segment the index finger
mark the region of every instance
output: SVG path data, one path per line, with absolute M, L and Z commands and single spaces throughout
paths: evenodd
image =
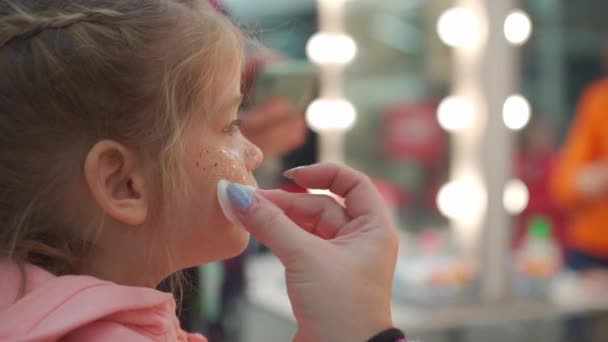
M 354 218 L 366 215 L 386 215 L 384 201 L 368 176 L 358 171 L 346 166 L 333 163 L 321 163 L 313 165 L 302 167 L 290 170 L 285 173 L 285 177 L 289 178 L 299 185 L 305 188 L 318 189 L 326 189 L 344 198 L 347 212 L 350 217 Z

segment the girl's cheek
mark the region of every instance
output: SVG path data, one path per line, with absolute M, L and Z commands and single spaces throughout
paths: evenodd
M 220 149 L 220 153 L 224 162 L 220 171 L 222 172 L 223 178 L 227 179 L 231 181 L 245 184 L 249 183 L 248 178 L 250 178 L 245 165 L 245 161 L 241 152 L 240 154 L 240 149 L 234 146 L 228 148 L 224 148 Z
M 246 168 L 246 164 L 242 147 L 238 140 L 241 140 L 236 138 L 234 142 L 227 146 L 222 146 L 214 148 L 203 149 L 200 153 L 200 160 L 196 165 L 209 181 L 213 182 L 221 179 L 225 179 L 231 182 L 236 182 L 249 185 L 254 185 L 255 181 Z

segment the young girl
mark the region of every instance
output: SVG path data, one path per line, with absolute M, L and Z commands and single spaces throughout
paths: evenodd
M 62 1 L 40 0 L 0 1 L 0 254 L 0 341 L 205 341 L 202 336 L 187 334 L 179 328 L 172 296 L 154 289 L 161 280 L 181 269 L 238 255 L 246 246 L 250 235 L 223 215 L 215 191 L 220 180 L 254 186 L 251 172 L 261 163 L 261 152 L 241 135 L 236 115 L 241 99 L 242 37 L 238 30 L 201 0 L 84 0 Z M 298 340 L 361 341 L 390 326 L 390 289 L 396 249 L 394 229 L 379 206 L 379 197 L 364 176 L 336 165 L 322 165 L 288 174 L 303 186 L 329 188 L 346 198 L 347 208 L 319 199 L 274 192 L 263 195 L 233 183 L 221 192 L 231 200 L 232 219 L 245 225 L 257 238 L 275 251 L 287 267 L 290 294 L 299 324 Z M 343 263 L 319 263 L 317 259 L 326 255 Z M 270 200 L 291 215 L 289 219 Z M 343 329 L 350 321 L 354 328 Z M 343 234 L 355 235 L 341 240 Z
M 248 243 L 248 233 L 231 225 L 219 210 L 215 191 L 219 179 L 254 185 L 251 173 L 261 161 L 261 152 L 239 133 L 236 115 L 240 101 L 241 35 L 228 21 L 205 6 L 203 1 L 85 0 L 64 2 L 32 0 L 0 3 L 0 147 L 0 235 L 0 249 L 11 262 L 2 263 L 2 279 L 11 279 L 11 284 L 2 283 L 1 308 L 35 290 L 39 298 L 26 297 L 36 305 L 19 302 L 2 313 L 1 326 L 12 331 L 0 331 L 0 340 L 26 336 L 31 340 L 59 338 L 78 326 L 106 315 L 108 323 L 118 320 L 153 335 L 171 331 L 169 324 L 176 324 L 172 296 L 141 288 L 116 288 L 108 281 L 133 286 L 154 288 L 161 280 L 178 269 L 237 255 Z M 104 326 L 71 333 L 78 338 Z M 60 277 L 53 281 L 53 275 L 86 274 L 92 277 Z M 65 315 L 65 310 L 77 309 L 82 313 L 77 316 Z M 59 306 L 70 299 L 73 308 Z M 54 323 L 34 325 L 41 319 Z

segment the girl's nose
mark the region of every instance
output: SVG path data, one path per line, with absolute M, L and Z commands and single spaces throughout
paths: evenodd
M 246 142 L 245 156 L 246 166 L 248 171 L 252 172 L 256 170 L 261 164 L 263 160 L 263 152 L 255 145 L 248 140 Z

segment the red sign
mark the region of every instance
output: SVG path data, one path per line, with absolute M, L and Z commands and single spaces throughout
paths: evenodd
M 428 166 L 439 161 L 443 152 L 445 141 L 445 135 L 438 123 L 436 118 L 437 104 L 433 101 L 423 101 L 415 103 L 394 105 L 386 113 L 384 119 L 384 150 L 392 159 L 403 160 L 412 160 Z

